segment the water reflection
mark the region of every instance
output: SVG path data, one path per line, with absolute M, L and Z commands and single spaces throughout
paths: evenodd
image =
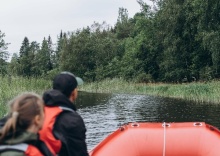
M 210 104 L 201 104 L 174 99 L 142 95 L 116 94 L 100 94 L 94 93 L 80 92 L 78 98 L 76 102 L 79 112 L 84 119 L 87 129 L 87 139 L 88 149 L 90 150 L 102 140 L 109 134 L 114 131 L 122 124 L 129 122 L 141 121 L 156 122 L 175 122 L 198 121 L 203 121 L 213 125 L 220 128 L 219 117 L 220 109 L 220 105 Z

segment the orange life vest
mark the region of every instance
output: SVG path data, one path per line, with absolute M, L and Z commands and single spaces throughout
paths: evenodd
M 65 110 L 72 111 L 74 111 L 70 109 L 65 107 L 54 106 L 56 107 L 47 107 L 46 105 L 45 110 L 45 117 L 44 124 L 40 132 L 39 132 L 41 141 L 44 141 L 51 151 L 56 153 L 57 154 L 58 154 L 61 148 L 62 144 L 60 140 L 56 139 L 54 135 L 53 134 L 53 130 L 56 119 L 59 114 Z
M 26 144 L 27 143 L 19 143 L 21 144 L 9 145 L 0 145 L 0 151 L 5 151 L 16 150 L 24 152 L 26 156 L 43 156 L 43 155 L 35 146 Z

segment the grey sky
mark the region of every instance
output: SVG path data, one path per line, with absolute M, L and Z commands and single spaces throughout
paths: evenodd
M 140 11 L 140 7 L 136 0 L 0 0 L 0 30 L 7 36 L 3 39 L 8 43 L 12 43 L 7 47 L 10 53 L 18 52 L 22 42 L 25 36 L 27 36 L 30 42 L 35 41 L 41 43 L 44 37 L 48 38 L 49 34 L 52 38 L 53 43 L 56 43 L 57 37 L 62 29 L 63 32 L 78 30 L 77 29 L 92 25 L 94 21 L 101 23 L 105 20 L 107 24 L 114 26 L 117 20 L 119 7 L 123 7 L 127 9 L 129 14 L 129 17 L 133 17 L 134 14 Z M 145 0 L 146 3 L 149 0 Z

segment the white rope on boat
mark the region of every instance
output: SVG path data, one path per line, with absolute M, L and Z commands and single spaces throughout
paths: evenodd
M 166 148 L 166 123 L 164 121 L 163 125 L 164 129 L 164 137 L 163 150 L 163 156 L 165 156 Z

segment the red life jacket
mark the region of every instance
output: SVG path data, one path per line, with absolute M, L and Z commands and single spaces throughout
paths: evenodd
M 24 152 L 26 156 L 43 156 L 43 155 L 35 146 L 26 144 L 27 143 L 19 143 L 21 144 L 9 145 L 0 145 L 0 151 L 7 151 L 16 150 Z
M 39 132 L 41 141 L 44 141 L 51 151 L 56 153 L 57 154 L 59 153 L 62 145 L 61 141 L 55 138 L 55 136 L 53 134 L 53 130 L 56 119 L 59 114 L 65 110 L 72 111 L 74 111 L 70 109 L 65 107 L 54 106 L 56 107 L 47 107 L 47 106 L 43 109 L 45 109 L 45 115 L 44 124 L 40 132 Z

